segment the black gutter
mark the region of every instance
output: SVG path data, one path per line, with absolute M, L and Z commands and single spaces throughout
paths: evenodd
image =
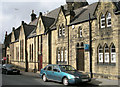
M 90 55 L 89 53 L 90 57 L 90 72 L 91 78 L 93 78 L 92 67 L 92 30 L 91 23 L 90 12 L 89 14 L 89 43 L 90 47 L 89 45 Z

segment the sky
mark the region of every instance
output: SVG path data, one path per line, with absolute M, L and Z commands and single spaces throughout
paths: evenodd
M 14 27 L 17 28 L 21 25 L 21 21 L 23 21 L 27 23 L 28 23 L 32 20 L 31 19 L 30 15 L 32 11 L 33 9 L 38 18 L 39 12 L 42 12 L 44 15 L 44 12 L 50 11 L 54 9 L 59 7 L 60 6 L 65 4 L 66 2 L 66 0 L 0 0 L 0 43 L 3 43 L 5 36 L 6 30 L 8 35 L 10 33 L 12 32 L 12 28 Z M 91 4 L 98 1 L 99 0 L 86 0 L 90 3 L 88 4 Z

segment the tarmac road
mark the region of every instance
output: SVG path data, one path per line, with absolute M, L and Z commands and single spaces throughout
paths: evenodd
M 6 75 L 2 74 L 2 83 L 3 87 L 25 87 L 23 86 L 28 87 L 43 87 L 41 86 L 45 87 L 49 87 L 47 86 L 52 87 L 54 87 L 52 86 L 56 87 L 60 86 L 61 87 L 65 86 L 61 83 L 51 81 L 45 82 L 39 77 L 39 74 L 26 72 L 22 72 L 21 75 Z M 80 86 L 81 87 L 81 86 L 90 87 L 95 85 L 91 83 L 82 83 L 84 84 L 72 85 L 68 87 L 76 87 Z

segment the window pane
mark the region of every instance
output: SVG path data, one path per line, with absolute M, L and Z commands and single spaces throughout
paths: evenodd
M 60 51 L 58 49 L 58 61 L 60 61 Z
M 65 50 L 65 61 L 67 61 L 67 50 Z
M 116 53 L 112 53 L 111 56 L 111 63 L 116 63 Z
M 80 37 L 82 37 L 82 30 L 80 30 Z
M 104 28 L 105 26 L 105 16 L 103 14 L 101 17 L 101 28 Z
M 63 61 L 63 50 L 61 50 L 61 61 Z
M 65 28 L 62 29 L 62 34 L 65 35 Z
M 108 63 L 109 61 L 109 53 L 105 53 L 105 62 Z
M 99 53 L 99 62 L 103 62 L 103 53 Z
M 50 71 L 52 70 L 52 66 L 50 66 L 46 69 Z
M 111 14 L 109 12 L 107 15 L 107 21 L 106 19 L 107 25 L 107 27 L 110 27 L 111 25 Z

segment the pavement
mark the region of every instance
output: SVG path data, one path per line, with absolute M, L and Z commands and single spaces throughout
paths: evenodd
M 91 83 L 98 86 L 104 86 L 107 87 L 105 86 L 114 87 L 120 87 L 120 80 L 113 80 L 101 78 L 92 78 L 92 81 L 89 83 Z M 30 76 L 40 78 L 39 74 L 41 73 L 39 72 L 35 73 L 31 72 L 26 72 L 22 71 L 21 74 Z

